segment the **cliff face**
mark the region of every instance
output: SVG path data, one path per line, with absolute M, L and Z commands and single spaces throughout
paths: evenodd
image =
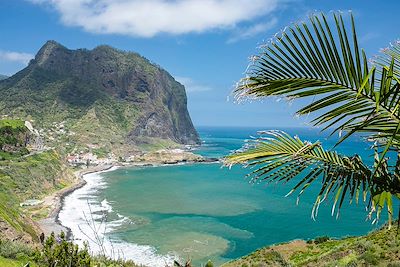
M 28 67 L 6 80 L 0 81 L 0 92 L 3 97 L 0 101 L 0 115 L 7 115 L 31 118 L 41 125 L 64 121 L 67 128 L 82 136 L 74 141 L 85 143 L 92 142 L 96 143 L 110 141 L 111 145 L 117 143 L 135 144 L 146 143 L 151 143 L 153 139 L 163 139 L 182 144 L 195 144 L 199 142 L 198 134 L 194 128 L 187 110 L 187 100 L 184 86 L 177 82 L 169 73 L 135 53 L 125 52 L 117 50 L 108 46 L 100 46 L 92 50 L 81 49 L 75 50 L 70 50 L 53 41 L 48 41 L 39 51 Z

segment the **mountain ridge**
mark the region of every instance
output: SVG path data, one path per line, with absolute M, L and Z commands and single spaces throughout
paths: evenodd
M 187 110 L 187 100 L 184 86 L 178 82 L 165 70 L 136 53 L 119 50 L 106 45 L 99 46 L 91 50 L 85 49 L 71 50 L 55 41 L 47 41 L 30 62 L 28 66 L 11 77 L 0 82 L 0 93 L 5 96 L 0 102 L 0 115 L 6 115 L 34 121 L 41 128 L 47 129 L 52 127 L 53 122 L 63 122 L 67 131 L 76 135 L 66 134 L 60 139 L 68 143 L 75 143 L 81 146 L 90 145 L 98 146 L 102 144 L 110 148 L 116 146 L 124 150 L 124 144 L 132 147 L 159 142 L 194 145 L 199 143 L 199 138 Z

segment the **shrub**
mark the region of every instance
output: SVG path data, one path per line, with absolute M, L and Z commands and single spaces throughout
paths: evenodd
M 369 251 L 368 251 L 364 253 L 360 256 L 360 260 L 361 259 L 365 261 L 365 263 L 369 264 L 373 266 L 376 266 L 379 262 L 379 257 L 377 256 L 373 253 Z
M 91 261 L 92 265 L 95 266 L 101 267 L 105 266 L 110 267 L 138 267 L 134 262 L 129 260 L 127 261 L 121 259 L 117 260 L 115 260 L 101 256 L 97 257 L 93 257 Z
M 19 259 L 25 257 L 29 257 L 33 255 L 34 254 L 34 250 L 32 248 L 25 244 L 19 242 L 6 240 L 0 240 L 0 256 L 7 258 L 15 259 Z
M 314 243 L 317 244 L 323 243 L 331 239 L 327 236 L 321 236 L 323 237 L 319 237 L 315 238 Z
M 371 241 L 365 240 L 360 240 L 355 243 L 356 249 L 359 253 L 362 253 L 366 251 L 375 251 L 374 245 Z
M 56 238 L 53 232 L 45 241 L 44 246 L 42 250 L 37 252 L 35 259 L 41 266 L 48 266 L 50 267 L 61 266 L 90 267 L 91 258 L 86 243 L 83 249 L 79 249 L 78 245 L 73 244 L 72 242 L 68 242 L 64 233 L 62 231 L 60 235 Z

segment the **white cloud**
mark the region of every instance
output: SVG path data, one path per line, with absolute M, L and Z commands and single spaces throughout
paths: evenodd
M 206 85 L 205 85 L 198 83 L 190 78 L 186 77 L 182 77 L 176 76 L 175 79 L 180 83 L 184 85 L 186 89 L 186 92 L 190 93 L 195 92 L 200 92 L 212 90 L 212 88 Z
M 1 51 L 0 49 L 0 61 L 15 62 L 20 63 L 26 65 L 28 65 L 29 61 L 34 58 L 34 55 L 28 53 L 24 53 L 8 51 Z
M 257 17 L 269 14 L 278 8 L 278 0 L 28 0 L 35 4 L 48 5 L 57 10 L 60 14 L 62 23 L 69 26 L 78 26 L 89 32 L 130 35 L 144 37 L 152 37 L 158 34 L 163 33 L 178 35 L 193 32 L 202 32 L 214 29 L 223 29 L 235 27 L 239 22 L 250 21 Z
M 376 32 L 369 32 L 365 34 L 360 37 L 359 39 L 361 43 L 366 43 L 371 40 L 376 39 L 380 37 L 380 34 Z
M 265 33 L 267 31 L 271 29 L 276 25 L 278 21 L 276 18 L 272 18 L 269 22 L 263 23 L 259 23 L 246 28 L 242 28 L 237 30 L 235 34 L 226 42 L 231 43 L 233 43 L 242 40 L 248 39 L 257 35 L 261 33 Z

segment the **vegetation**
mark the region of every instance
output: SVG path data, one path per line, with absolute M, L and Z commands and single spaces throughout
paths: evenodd
M 24 121 L 18 120 L 2 119 L 4 120 L 0 120 L 0 160 L 9 159 L 15 157 L 19 157 L 28 153 L 28 151 L 26 148 L 26 144 L 28 137 L 28 130 L 25 125 Z
M 0 266 L 16 266 L 20 267 L 24 265 L 29 262 L 31 266 L 38 266 L 33 263 L 33 259 L 34 251 L 33 247 L 27 245 L 18 241 L 14 241 L 4 240 L 0 239 Z
M 63 266 L 88 267 L 93 266 L 107 266 L 111 267 L 115 266 L 124 267 L 136 267 L 137 265 L 130 261 L 126 261 L 98 256 L 91 256 L 87 247 L 81 248 L 71 242 L 67 241 L 64 233 L 61 233 L 60 236 L 55 237 L 54 233 L 44 241 L 43 246 L 35 248 L 22 243 L 4 240 L 0 240 L 0 262 L 1 266 L 23 266 L 28 263 L 32 266 L 44 266 L 48 267 Z
M 145 151 L 153 152 L 159 150 L 163 149 L 167 149 L 177 147 L 176 143 L 170 140 L 167 140 L 159 138 L 148 138 L 142 137 L 144 138 L 139 138 L 141 143 L 139 145 L 140 150 Z
M 299 189 L 299 197 L 311 183 L 321 180 L 321 189 L 316 199 L 312 212 L 313 218 L 317 215 L 320 204 L 330 196 L 334 196 L 332 215 L 337 210 L 338 215 L 343 202 L 347 197 L 351 201 L 368 200 L 370 216 L 375 213 L 377 220 L 383 208 L 387 208 L 390 223 L 393 213 L 393 201 L 400 198 L 400 159 L 389 160 L 387 156 L 390 150 L 398 159 L 400 143 L 400 43 L 396 42 L 389 48 L 383 50 L 381 54 L 371 65 L 368 61 L 365 52 L 359 48 L 353 16 L 350 17 L 351 28 L 346 27 L 345 19 L 339 13 L 333 13 L 332 21 L 323 14 L 311 15 L 308 22 L 296 23 L 286 28 L 280 36 L 263 46 L 260 55 L 254 57 L 246 78 L 242 79 L 236 90 L 238 99 L 276 96 L 291 99 L 312 98 L 312 102 L 299 110 L 298 115 L 316 114 L 312 121 L 315 126 L 322 126 L 323 130 L 332 129 L 332 133 L 344 133 L 337 143 L 338 145 L 354 133 L 366 134 L 373 143 L 375 154 L 374 166 L 367 166 L 359 155 L 344 156 L 332 151 L 324 150 L 320 142 L 311 143 L 278 131 L 263 132 L 260 138 L 252 141 L 243 150 L 226 157 L 226 164 L 245 164 L 256 168 L 250 175 L 254 181 L 279 182 L 295 181 L 295 185 L 288 195 Z
M 237 260 L 225 264 L 221 267 L 247 267 L 270 266 L 347 266 L 400 266 L 400 241 L 394 228 L 390 229 L 384 227 L 365 236 L 357 237 L 351 237 L 338 240 L 323 238 L 307 241 L 309 242 L 299 241 L 293 241 L 289 243 L 276 245 L 260 249 L 252 253 Z
M 85 244 L 83 248 L 79 248 L 77 244 L 67 240 L 65 235 L 62 231 L 61 234 L 56 237 L 53 232 L 40 246 L 35 248 L 26 244 L 18 242 L 0 239 L 0 266 L 23 266 L 28 263 L 32 266 L 43 266 L 50 267 L 63 266 L 86 267 L 94 266 L 121 267 L 139 267 L 135 263 L 129 260 L 117 259 L 112 258 L 102 255 L 90 255 L 88 246 Z M 191 260 L 189 260 L 182 264 L 177 261 L 174 261 L 173 266 L 192 267 Z M 209 261 L 204 266 L 209 267 L 213 267 L 213 262 Z
M 37 265 L 29 261 L 25 260 L 16 260 L 5 258 L 1 256 L 0 257 L 0 266 L 13 267 L 20 267 L 24 266 L 28 263 L 29 263 L 29 267 L 37 267 Z
M 26 209 L 22 209 L 19 204 L 29 199 L 39 199 L 74 182 L 75 177 L 64 165 L 59 156 L 55 151 L 46 151 L 26 157 L 10 160 L 0 161 L 0 222 L 4 231 L 0 232 L 0 237 L 7 238 L 16 238 L 16 236 L 23 236 L 27 232 L 31 240 L 38 241 L 36 233 L 29 214 Z
M 22 130 L 26 128 L 25 127 L 24 121 L 20 120 L 5 119 L 1 119 L 3 120 L 0 120 L 0 128 L 9 127 L 12 129 L 18 130 Z

